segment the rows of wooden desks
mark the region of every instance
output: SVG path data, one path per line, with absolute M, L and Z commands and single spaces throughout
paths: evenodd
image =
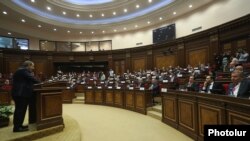
M 224 124 L 229 125 L 236 125 L 240 124 L 249 125 L 250 123 L 250 99 L 245 99 L 237 98 L 224 95 L 209 94 L 194 92 L 177 91 L 171 90 L 166 91 L 168 92 L 163 93 L 163 105 L 162 110 L 163 112 L 162 121 L 167 124 L 175 128 L 185 134 L 189 136 L 195 140 L 203 140 L 204 132 L 204 125 L 220 125 Z
M 106 105 L 116 107 L 118 107 L 134 111 L 144 114 L 146 114 L 147 110 L 147 106 L 148 107 L 152 106 L 152 96 L 151 91 L 147 90 L 133 89 L 115 89 L 112 87 L 107 88 L 99 87 L 86 87 L 85 90 L 85 104 L 93 104 Z

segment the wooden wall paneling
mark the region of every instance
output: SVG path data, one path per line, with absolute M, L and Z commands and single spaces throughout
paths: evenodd
M 113 69 L 114 70 L 113 66 L 113 62 L 112 55 L 108 55 L 107 59 L 108 63 L 108 67 Z M 105 59 L 104 58 L 104 60 L 105 60 Z
M 114 105 L 118 107 L 123 107 L 124 105 L 124 92 L 118 89 L 114 90 Z
M 125 93 L 125 108 L 130 110 L 134 110 L 135 106 L 135 98 L 134 91 L 132 90 L 126 90 Z
M 222 116 L 221 118 L 222 113 L 221 113 L 222 111 L 218 108 L 214 107 L 214 108 L 208 105 L 199 104 L 198 106 L 199 126 L 199 134 L 200 136 L 204 136 L 204 125 L 211 125 L 216 124 L 214 125 L 221 124 L 222 124 L 222 120 L 221 122 Z
M 176 56 L 174 55 L 169 55 L 165 56 L 162 54 L 160 55 L 155 55 L 154 62 L 156 68 L 161 68 L 163 67 L 168 68 L 170 66 L 176 66 Z
M 23 62 L 24 61 L 20 61 L 16 60 L 18 61 L 10 61 L 6 64 L 8 64 L 8 71 L 7 72 L 11 73 L 15 73 L 18 68 L 20 67 Z
M 96 89 L 95 92 L 95 104 L 102 104 L 103 103 L 103 99 L 105 98 L 103 98 L 104 94 L 103 96 L 103 90 Z
M 179 124 L 178 129 L 182 132 L 186 134 L 192 138 L 195 139 L 197 139 L 198 136 L 197 135 L 198 130 L 197 125 L 198 127 L 197 116 L 197 103 L 194 95 L 190 95 L 188 94 L 186 95 L 178 95 L 178 122 Z
M 145 57 L 141 58 L 133 58 L 132 60 L 133 62 L 132 71 L 136 71 L 145 70 L 146 68 L 146 64 Z
M 186 67 L 186 59 L 183 58 L 186 58 L 185 54 L 186 56 L 185 51 L 185 47 L 184 43 L 179 43 L 177 46 L 177 56 L 179 57 L 176 57 L 176 65 L 179 65 L 181 67 Z
M 0 90 L 0 105 L 10 105 L 11 103 L 11 92 L 5 91 Z
M 198 115 L 197 113 L 198 121 L 198 136 L 199 140 L 202 140 L 204 136 L 204 125 L 210 125 L 212 124 L 217 125 L 226 124 L 226 119 L 225 102 L 220 99 L 221 95 L 214 95 L 214 98 L 212 99 L 206 94 L 202 94 L 198 95 L 200 96 L 197 101 L 198 101 Z M 218 96 L 218 98 L 215 97 Z
M 47 56 L 47 60 L 46 58 L 47 62 L 46 73 L 45 77 L 49 78 L 49 77 L 53 75 L 56 70 L 54 70 L 58 68 L 54 68 L 53 59 L 53 57 L 51 56 Z
M 175 128 L 179 127 L 178 126 L 178 115 L 177 100 L 176 95 L 172 96 L 172 94 L 168 94 L 170 95 L 164 95 L 163 100 L 163 111 L 164 109 L 163 116 L 163 122 L 164 122 L 170 125 Z
M 231 101 L 227 103 L 226 108 L 226 117 L 227 121 L 226 123 L 230 125 L 238 125 L 242 124 L 245 125 L 249 125 L 250 121 L 250 103 L 249 99 L 245 99 L 233 98 L 235 99 L 231 99 Z
M 146 95 L 145 91 L 141 91 L 137 90 L 135 92 L 135 109 L 136 111 L 141 113 L 146 114 Z
M 185 38 L 185 44 L 186 58 L 187 62 L 186 63 L 186 67 L 189 64 L 195 67 L 202 63 L 203 64 L 207 64 L 209 60 L 208 61 L 209 51 L 209 45 L 210 41 L 209 34 L 205 33 L 197 33 L 197 35 L 191 35 L 191 37 Z M 193 36 L 195 37 L 192 37 Z
M 86 53 L 81 53 L 83 54 L 77 55 L 74 56 L 75 62 L 88 62 L 89 61 L 89 57 L 86 55 L 84 54 Z
M 228 111 L 227 116 L 228 114 L 228 124 L 233 125 L 249 125 L 250 121 L 250 119 L 249 115 L 244 115 L 243 117 L 242 113 L 241 113 L 237 111 Z
M 210 65 L 217 63 L 215 62 L 214 62 L 216 53 L 220 53 L 221 51 L 221 49 L 219 47 L 219 40 L 218 33 L 210 35 L 209 50 L 209 55 L 208 59 L 209 57 L 209 62 L 213 64 Z
M 114 61 L 114 72 L 115 74 L 119 74 L 120 72 L 120 61 Z
M 93 54 L 92 56 L 94 57 L 94 61 L 108 61 L 111 66 L 112 69 L 112 54 L 107 55 L 105 54 Z
M 194 115 L 194 106 L 192 102 L 189 102 L 180 100 L 178 101 L 179 103 L 179 114 L 180 112 L 179 121 L 180 125 L 185 126 L 185 127 L 190 129 L 193 130 L 194 128 L 194 121 L 193 123 Z
M 199 49 L 195 50 L 193 50 L 186 52 L 188 53 L 187 56 L 187 61 L 188 61 L 187 63 L 194 67 L 196 67 L 201 64 L 205 64 L 208 63 L 207 54 L 207 50 L 204 46 L 204 48 L 197 50 Z
M 94 90 L 92 89 L 86 89 L 84 95 L 85 93 L 85 103 L 88 104 L 93 104 L 95 99 L 94 94 Z
M 125 60 L 115 60 L 114 63 L 114 69 L 115 73 L 120 75 L 124 73 L 125 71 Z
M 153 45 L 134 48 L 109 51 L 97 52 L 91 52 L 95 60 L 108 60 L 107 57 L 108 55 L 112 55 L 112 60 L 125 59 L 125 70 L 129 69 L 131 72 L 133 67 L 133 59 L 143 57 L 145 58 L 145 69 L 149 69 L 156 66 L 155 61 L 156 56 L 161 56 L 163 51 L 168 48 L 173 48 L 177 49 L 176 54 L 176 65 L 185 66 L 190 63 L 189 60 L 189 55 L 190 51 L 200 50 L 202 48 L 206 49 L 207 53 L 205 59 L 205 63 L 213 63 L 213 53 L 218 51 L 231 50 L 233 55 L 237 48 L 241 47 L 246 48 L 250 53 L 250 19 L 250 14 L 235 20 L 213 28 L 172 41 L 159 44 L 153 44 Z M 1 64 L 1 57 L 0 60 L 0 71 L 5 73 L 9 73 L 11 68 L 13 72 L 13 67 L 9 67 L 10 58 L 15 61 L 19 60 L 22 62 L 31 56 L 34 57 L 37 55 L 46 56 L 54 56 L 51 63 L 47 62 L 48 65 L 47 70 L 48 75 L 51 75 L 55 71 L 51 71 L 53 67 L 52 63 L 54 62 L 70 62 L 69 58 L 73 58 L 73 61 L 77 62 L 80 61 L 89 61 L 89 52 L 52 52 L 40 51 L 28 50 L 24 50 L 0 49 L 3 54 L 3 60 Z M 179 44 L 184 44 L 184 50 L 178 48 Z M 152 50 L 152 55 L 150 54 L 150 50 Z M 179 56 L 183 56 L 186 60 L 181 57 Z
M 126 57 L 125 55 L 126 59 L 125 62 L 126 66 L 125 68 L 127 73 L 127 70 L 131 71 L 132 70 L 131 63 L 131 56 L 130 52 L 126 52 Z
M 69 61 L 69 56 L 67 55 L 58 55 L 54 54 L 53 57 L 53 61 L 56 62 L 69 62 L 70 60 Z
M 22 64 L 24 62 L 23 58 L 25 57 L 21 54 L 22 55 L 5 54 L 7 55 L 4 55 L 5 66 L 6 68 L 5 70 L 6 74 L 14 73 Z
M 147 65 L 146 69 L 152 70 L 154 68 L 153 63 L 153 51 L 151 49 L 147 51 L 147 64 L 146 62 Z
M 235 39 L 249 36 L 250 32 L 250 15 L 248 14 L 247 16 L 240 18 L 230 22 L 224 24 L 218 27 L 218 28 L 220 35 L 220 41 L 232 40 L 236 40 Z
M 47 73 L 46 75 L 47 69 L 47 64 L 46 60 L 42 61 L 44 60 L 31 60 L 34 62 L 35 66 L 34 72 L 35 76 L 38 76 L 42 79 L 40 80 L 45 80 L 43 79 L 48 78 Z
M 120 74 L 122 74 L 126 72 L 125 67 L 125 60 L 121 60 L 120 63 L 121 70 Z
M 41 114 L 42 118 L 43 119 L 53 116 L 57 116 L 62 115 L 62 95 L 57 93 L 49 95 L 44 95 L 42 94 L 44 101 L 45 102 L 41 105 L 46 107 L 43 107 L 42 116 Z
M 106 105 L 109 105 L 113 106 L 114 102 L 114 96 L 113 92 L 114 94 L 113 90 L 106 90 L 105 101 Z
M 227 51 L 231 51 L 232 49 L 232 43 L 230 42 L 226 42 L 228 43 L 222 43 L 221 47 L 222 45 L 222 51 L 223 53 Z

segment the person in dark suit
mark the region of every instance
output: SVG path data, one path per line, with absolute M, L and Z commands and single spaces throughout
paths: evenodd
M 152 81 L 152 83 L 150 87 L 149 86 L 149 90 L 152 90 L 152 102 L 154 106 L 156 104 L 155 99 L 155 97 L 160 95 L 160 87 L 157 79 L 155 78 L 153 78 Z
M 214 77 L 209 75 L 205 77 L 207 78 L 206 79 L 203 85 L 202 90 L 203 91 L 205 91 L 207 93 L 222 94 L 223 96 L 225 93 L 225 91 L 222 84 L 218 82 L 214 82 Z
M 25 116 L 26 111 L 32 95 L 33 93 L 33 84 L 38 83 L 40 82 L 33 77 L 32 72 L 32 71 L 34 68 L 34 63 L 31 61 L 25 61 L 22 66 L 23 67 L 18 68 L 18 70 L 14 73 L 13 78 L 12 96 L 13 99 L 15 103 L 15 108 L 13 122 L 14 125 L 13 132 L 19 132 L 28 131 L 28 126 L 23 126 L 23 123 Z
M 190 76 L 189 79 L 188 83 L 185 85 L 187 86 L 185 86 L 188 91 L 199 91 L 199 87 L 197 83 L 195 82 L 194 81 L 194 76 Z
M 231 79 L 232 83 L 230 83 L 229 88 L 229 92 L 228 90 L 229 94 L 228 95 L 241 98 L 248 98 L 249 100 L 250 96 L 250 80 L 246 78 L 244 78 L 244 74 L 243 71 L 240 71 L 236 70 L 231 73 Z

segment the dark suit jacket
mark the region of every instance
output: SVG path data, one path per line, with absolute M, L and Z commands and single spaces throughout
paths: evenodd
M 199 87 L 198 83 L 195 83 L 195 82 L 191 84 L 193 85 L 189 86 L 188 87 L 188 82 L 185 87 L 189 90 L 187 91 L 197 91 L 198 92 L 199 91 Z
M 225 92 L 224 88 L 222 84 L 223 83 L 215 82 L 214 83 L 212 89 L 213 90 L 210 90 L 212 94 L 213 92 L 211 91 L 216 90 L 218 90 L 218 92 L 214 94 L 223 94 L 224 96 Z M 205 92 L 208 92 L 209 85 L 208 87 L 207 85 Z
M 19 97 L 30 98 L 32 96 L 33 88 L 33 84 L 38 83 L 39 83 L 39 81 L 35 79 L 29 70 L 25 68 L 20 68 L 14 73 L 13 78 L 12 96 L 14 98 Z
M 243 79 L 240 84 L 240 86 L 238 92 L 237 97 L 242 98 L 249 98 L 250 96 L 250 80 L 248 79 Z M 234 86 L 232 85 L 234 84 L 230 83 L 229 88 L 229 93 L 231 93 L 230 90 L 232 90 Z

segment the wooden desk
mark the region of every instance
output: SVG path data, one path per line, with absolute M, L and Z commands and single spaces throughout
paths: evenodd
M 214 124 L 218 125 L 223 124 L 250 124 L 250 99 L 243 99 L 239 98 L 231 97 L 224 95 L 208 94 L 193 92 L 187 92 L 170 90 L 166 93 L 163 93 L 163 115 L 162 121 L 167 124 L 177 129 L 195 140 L 203 140 L 204 132 L 203 126 L 207 124 Z
M 43 88 L 56 87 L 60 87 L 62 90 L 63 88 L 62 93 L 63 103 L 72 103 L 74 96 L 75 98 L 74 90 L 72 89 L 67 89 L 68 83 L 67 81 L 57 81 L 55 82 L 45 83 L 40 86 Z
M 60 125 L 64 125 L 62 115 L 62 90 L 61 88 L 51 87 L 52 88 L 47 88 L 35 89 L 34 92 L 34 96 L 29 106 L 29 123 L 36 123 L 37 127 L 37 130 L 45 129 L 51 127 Z
M 92 87 L 90 88 L 86 87 L 85 90 L 85 103 L 88 104 L 100 104 L 117 107 L 122 108 L 123 108 L 141 113 L 146 114 L 146 111 L 147 107 L 152 106 L 152 96 L 151 91 L 145 90 L 138 90 L 118 89 L 109 88 L 99 89 Z
M 0 90 L 0 105 L 10 105 L 11 103 L 11 95 L 10 91 L 6 91 Z

